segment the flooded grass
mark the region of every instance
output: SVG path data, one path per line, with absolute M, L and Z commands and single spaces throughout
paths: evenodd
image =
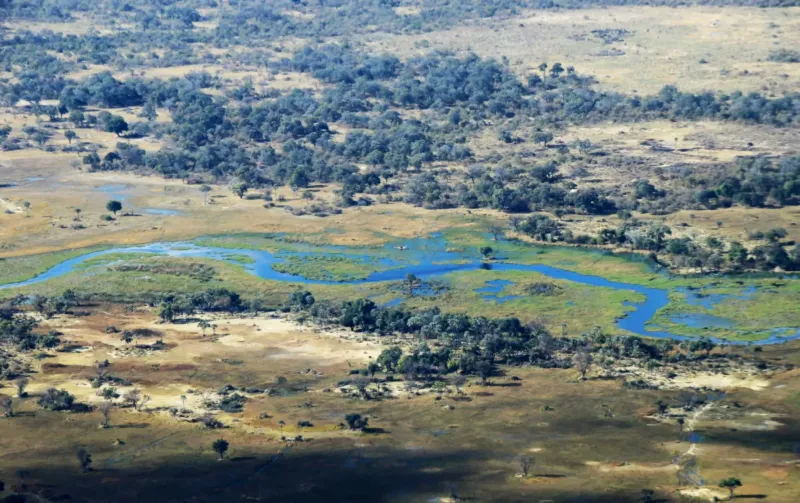
M 26 280 L 44 272 L 50 269 L 63 261 L 89 253 L 107 248 L 98 246 L 97 247 L 67 250 L 58 252 L 49 253 L 16 257 L 0 258 L 0 284 L 9 283 L 13 283 Z
M 417 239 L 400 239 L 378 246 L 353 247 L 312 244 L 292 236 L 250 234 L 202 238 L 193 242 L 163 243 L 127 248 L 66 260 L 30 283 L 22 291 L 48 292 L 75 281 L 86 294 L 126 295 L 151 297 L 161 291 L 187 292 L 202 288 L 224 287 L 250 295 L 269 298 L 273 306 L 283 302 L 278 297 L 299 288 L 329 293 L 329 297 L 350 298 L 367 293 L 382 304 L 403 302 L 409 307 L 432 307 L 487 316 L 516 316 L 527 321 L 540 320 L 556 333 L 565 325 L 574 336 L 598 326 L 610 333 L 630 333 L 655 337 L 693 337 L 704 335 L 723 340 L 751 341 L 770 338 L 775 342 L 796 334 L 800 316 L 793 307 L 800 296 L 800 285 L 794 280 L 758 277 L 752 279 L 724 276 L 674 278 L 653 270 L 650 264 L 601 251 L 576 248 L 533 246 L 515 241 L 493 241 L 478 232 L 456 228 Z M 428 296 L 420 290 L 408 299 L 398 301 L 398 286 L 409 273 L 425 279 L 441 278 L 445 287 Z M 530 287 L 552 281 L 553 289 L 544 296 Z M 491 258 L 481 258 L 476 249 L 491 244 Z M 104 270 L 94 266 L 115 264 Z

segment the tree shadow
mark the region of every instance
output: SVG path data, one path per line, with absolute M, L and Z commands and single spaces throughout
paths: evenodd
M 14 411 L 12 417 L 6 419 L 12 419 L 20 417 L 35 417 L 36 413 L 33 411 Z
M 328 445 L 324 451 L 298 444 L 293 447 L 285 447 L 279 452 L 249 451 L 224 463 L 217 462 L 217 456 L 209 452 L 166 453 L 157 457 L 141 453 L 122 465 L 97 470 L 97 474 L 81 473 L 78 465 L 60 466 L 35 461 L 33 465 L 20 463 L 20 468 L 31 473 L 26 479 L 27 492 L 44 496 L 67 494 L 70 501 L 91 501 L 97 499 L 98 477 L 109 477 L 103 483 L 103 500 L 122 503 L 148 501 L 171 501 L 226 502 L 242 500 L 308 502 L 331 501 L 368 501 L 374 503 L 398 501 L 434 501 L 453 495 L 464 501 L 537 501 L 543 499 L 566 502 L 597 503 L 632 503 L 640 501 L 639 491 L 591 493 L 547 484 L 548 488 L 520 486 L 514 488 L 515 498 L 487 498 L 487 488 L 506 488 L 508 472 L 483 475 L 478 483 L 474 479 L 495 455 L 492 451 L 456 449 L 445 451 L 398 449 L 390 447 L 371 447 L 354 451 L 352 447 Z M 532 476 L 553 479 L 563 479 L 568 474 L 544 473 Z M 347 463 L 355 455 L 358 463 Z
M 502 388 L 513 387 L 521 387 L 521 383 L 517 382 L 509 382 L 505 383 L 489 383 L 488 386 L 491 387 L 498 387 Z
M 376 427 L 365 427 L 362 431 L 366 434 L 389 434 L 392 432 L 384 429 L 385 428 Z
M 150 427 L 152 425 L 149 423 L 125 423 L 127 424 L 113 425 L 112 424 L 112 428 L 119 429 L 142 429 Z

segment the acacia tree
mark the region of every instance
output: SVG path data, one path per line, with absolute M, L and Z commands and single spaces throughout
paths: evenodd
M 591 354 L 589 350 L 586 346 L 581 346 L 575 354 L 573 358 L 573 362 L 577 369 L 580 373 L 582 381 L 586 379 L 586 374 L 592 362 L 592 358 Z
M 163 322 L 172 322 L 175 317 L 175 310 L 171 302 L 163 302 L 160 307 L 159 316 Z
M 103 362 L 97 361 L 95 367 L 96 377 L 94 382 L 94 386 L 99 388 L 106 379 L 107 376 L 110 371 L 110 362 L 107 360 L 101 361 Z
M 110 424 L 110 415 L 112 410 L 114 406 L 113 402 L 106 400 L 99 405 L 98 409 L 101 413 L 103 417 L 102 428 L 109 428 Z
M 403 283 L 407 291 L 409 296 L 414 297 L 414 290 L 420 286 L 421 281 L 414 273 L 407 274 Z
M 383 367 L 384 371 L 389 372 L 394 372 L 399 361 L 403 354 L 402 349 L 394 345 L 393 347 L 383 350 L 377 359 L 377 363 Z
M 13 402 L 11 397 L 7 396 L 2 396 L 0 399 L 0 408 L 3 412 L 4 417 L 9 417 L 7 418 L 13 417 Z
M 485 386 L 489 377 L 490 377 L 493 370 L 493 366 L 491 362 L 486 360 L 482 360 L 476 363 L 476 369 L 481 379 L 481 384 Z
M 128 130 L 128 125 L 124 118 L 120 116 L 116 115 L 112 115 L 104 124 L 104 130 L 115 134 L 119 137 L 124 132 Z
M 455 388 L 457 393 L 460 395 L 464 392 L 460 389 L 466 382 L 466 377 L 460 374 L 456 374 L 450 377 L 450 382 Z
M 360 378 L 353 380 L 352 384 L 356 389 L 364 400 L 370 400 L 371 398 L 368 389 L 370 382 L 369 378 Z
M 229 448 L 229 442 L 223 439 L 218 439 L 212 443 L 212 448 L 219 456 L 219 460 L 225 459 L 224 457 Z
M 212 189 L 209 185 L 203 184 L 199 189 L 199 190 L 203 195 L 204 201 L 204 205 L 208 204 L 207 203 L 208 193 L 212 191 Z
M 374 377 L 375 373 L 380 370 L 380 366 L 375 362 L 370 362 L 367 368 L 367 372 L 369 373 L 370 377 Z
M 735 491 L 737 488 L 742 486 L 742 482 L 737 478 L 733 477 L 728 478 L 724 479 L 719 483 L 719 487 L 728 489 L 730 493 L 730 498 L 731 500 L 735 498 Z
M 241 199 L 243 198 L 247 191 L 249 187 L 246 183 L 238 183 L 232 187 L 232 191 Z
M 487 230 L 491 234 L 494 241 L 498 241 L 503 238 L 504 234 L 504 230 L 502 227 L 494 225 L 490 225 Z
M 23 398 L 28 395 L 25 390 L 29 383 L 29 379 L 25 377 L 21 377 L 16 379 L 15 383 L 17 388 L 17 395 L 19 398 Z
M 537 143 L 542 143 L 546 149 L 548 143 L 553 140 L 553 134 L 549 132 L 539 131 L 541 132 L 536 132 L 533 136 L 533 141 Z
M 122 208 L 122 203 L 118 201 L 114 200 L 111 200 L 107 202 L 106 207 L 107 210 L 113 212 L 116 217 L 117 212 L 121 210 Z
M 135 409 L 138 410 L 138 405 L 141 398 L 141 391 L 135 387 L 123 395 L 122 399 L 124 403 L 128 404 Z
M 534 459 L 530 456 L 521 456 L 519 460 L 520 470 L 524 477 L 528 477 L 531 468 L 535 463 Z

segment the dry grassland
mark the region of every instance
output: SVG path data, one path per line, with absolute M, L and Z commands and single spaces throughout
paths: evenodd
M 765 61 L 770 51 L 779 48 L 797 48 L 800 43 L 800 8 L 770 9 L 735 7 L 716 8 L 712 7 L 614 7 L 601 9 L 530 11 L 506 20 L 492 20 L 422 35 L 371 34 L 362 38 L 373 51 L 394 53 L 404 57 L 424 54 L 433 49 L 451 50 L 457 53 L 474 52 L 483 57 L 508 58 L 513 68 L 522 76 L 536 71 L 541 62 L 560 62 L 565 66 L 573 66 L 581 73 L 597 76 L 602 88 L 631 93 L 654 94 L 665 85 L 673 84 L 686 91 L 719 90 L 766 91 L 777 96 L 786 91 L 796 91 L 800 83 L 800 65 Z M 623 41 L 606 43 L 591 31 L 621 29 L 630 31 Z

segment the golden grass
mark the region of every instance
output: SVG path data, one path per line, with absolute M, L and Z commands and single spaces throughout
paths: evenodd
M 599 149 L 610 153 L 643 157 L 657 160 L 665 165 L 680 163 L 715 162 L 732 162 L 737 156 L 782 155 L 796 151 L 800 138 L 800 133 L 797 129 L 707 121 L 687 122 L 680 123 L 662 120 L 624 124 L 605 123 L 592 125 L 570 127 L 567 131 L 557 135 L 557 139 L 569 143 L 579 139 L 588 139 Z M 672 152 L 656 151 L 641 142 L 653 140 Z
M 786 229 L 787 235 L 786 240 L 792 240 L 800 242 L 800 229 L 797 224 L 800 220 L 800 210 L 796 207 L 787 207 L 778 209 L 733 207 L 726 209 L 695 211 L 680 211 L 666 217 L 666 223 L 673 229 L 673 233 L 689 235 L 694 238 L 700 238 L 711 236 L 725 239 L 727 241 L 736 240 L 751 246 L 765 243 L 762 241 L 754 241 L 749 238 L 749 234 L 757 231 L 766 232 L 771 229 L 779 227 Z M 680 230 L 679 224 L 689 224 L 685 231 Z
M 79 13 L 71 13 L 77 20 L 69 22 L 48 22 L 28 21 L 21 23 L 12 23 L 7 26 L 14 32 L 26 30 L 31 32 L 38 33 L 45 31 L 50 31 L 67 35 L 85 35 L 93 30 L 100 35 L 108 35 L 114 32 L 112 28 L 105 26 L 83 16 Z
M 506 20 L 493 20 L 420 35 L 371 34 L 361 38 L 375 51 L 387 51 L 405 57 L 424 54 L 433 49 L 445 49 L 463 53 L 471 51 L 485 57 L 507 57 L 517 73 L 525 75 L 535 72 L 540 63 L 560 61 L 565 66 L 573 66 L 581 73 L 595 75 L 603 88 L 632 93 L 654 93 L 667 84 L 674 84 L 685 90 L 760 91 L 765 85 L 769 93 L 780 95 L 783 91 L 795 91 L 800 83 L 800 65 L 768 62 L 766 58 L 771 49 L 800 46 L 800 8 L 770 9 L 739 7 L 684 7 L 677 9 L 665 7 L 634 7 L 626 6 L 597 9 L 530 11 Z M 606 44 L 590 33 L 598 29 L 626 29 L 632 32 L 623 42 Z M 599 56 L 600 52 L 610 49 L 625 51 L 624 55 L 613 57 Z M 429 41 L 429 48 L 417 46 L 422 39 Z

